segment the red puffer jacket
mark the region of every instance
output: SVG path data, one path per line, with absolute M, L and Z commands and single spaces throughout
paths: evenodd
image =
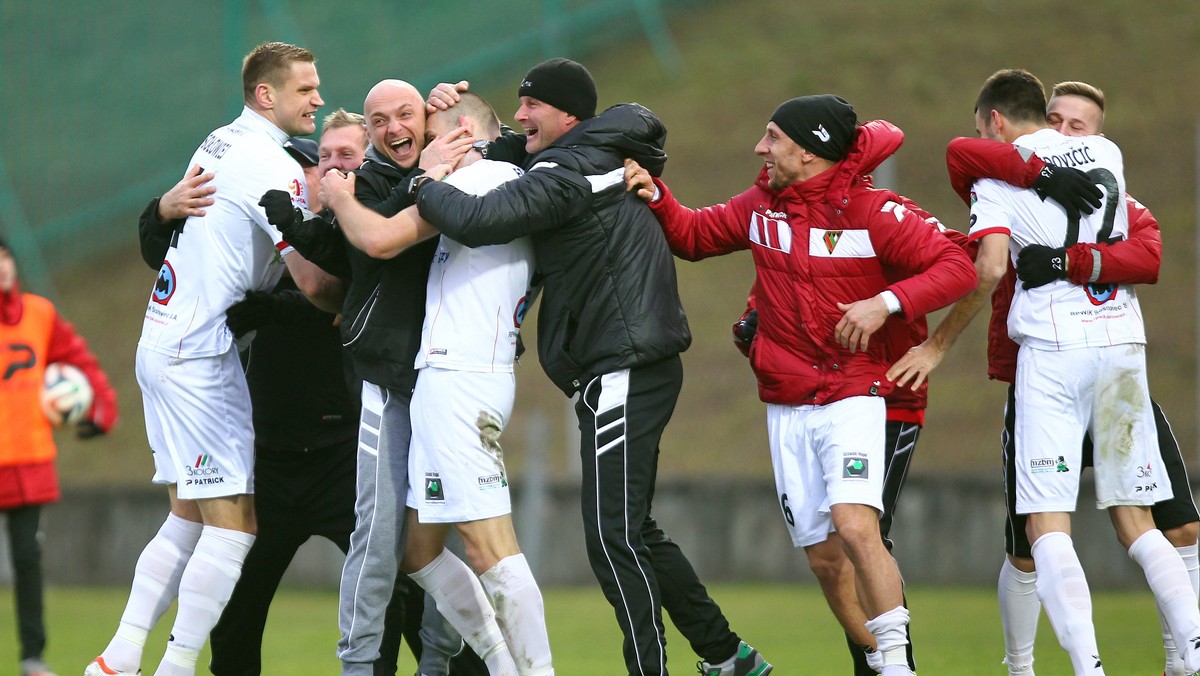
M 859 133 L 847 157 L 826 172 L 778 191 L 769 188 L 765 166 L 753 187 L 723 204 L 694 210 L 681 206 L 661 182 L 662 199 L 652 205 L 675 255 L 691 261 L 751 248 L 757 276 L 758 331 L 750 354 L 762 401 L 789 405 L 826 404 L 851 396 L 888 394 L 893 387 L 883 376 L 894 357 L 885 340 L 872 340 L 867 351 L 852 353 L 834 341 L 834 328 L 843 315 L 836 305 L 871 298 L 887 288 L 901 300 L 902 313 L 887 322 L 912 321 L 965 295 L 976 283 L 973 264 L 962 250 L 901 203 L 901 198 L 890 191 L 873 189 L 861 177 L 864 157 L 888 156 L 872 144 L 883 143 L 894 151 L 903 135 Z M 888 268 L 906 273 L 905 278 L 889 282 Z

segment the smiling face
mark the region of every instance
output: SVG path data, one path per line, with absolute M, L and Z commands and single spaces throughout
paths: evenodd
M 529 96 L 521 96 L 519 108 L 514 116 L 515 121 L 523 128 L 526 134 L 526 152 L 532 155 L 544 150 L 578 123 L 577 118 L 549 104 Z
M 265 82 L 272 107 L 271 111 L 275 124 L 290 136 L 306 136 L 314 133 L 316 126 L 316 112 L 324 103 L 318 92 L 319 80 L 315 65 L 310 62 L 292 61 L 285 77 L 279 87 Z
M 775 190 L 780 190 L 792 184 L 808 178 L 803 158 L 807 151 L 794 141 L 773 122 L 769 122 L 764 135 L 755 148 L 755 153 L 763 158 L 767 167 L 769 186 Z
M 425 126 L 425 113 L 424 100 L 412 85 L 398 80 L 384 80 L 371 89 L 364 103 L 364 113 L 371 144 L 395 164 L 405 170 L 416 166 L 424 146 Z

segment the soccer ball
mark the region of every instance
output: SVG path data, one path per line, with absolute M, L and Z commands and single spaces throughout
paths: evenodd
M 44 387 L 41 398 L 43 408 L 49 418 L 54 419 L 55 412 L 62 417 L 63 423 L 79 423 L 91 408 L 94 396 L 93 389 L 84 373 L 75 366 L 65 363 L 53 363 L 47 366 L 44 376 Z

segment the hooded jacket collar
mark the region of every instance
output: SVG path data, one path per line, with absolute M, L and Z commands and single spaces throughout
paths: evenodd
M 653 176 L 661 176 L 668 156 L 663 149 L 666 135 L 665 127 L 653 112 L 638 103 L 624 103 L 612 106 L 593 118 L 582 121 L 552 144 L 547 150 L 554 148 L 571 148 L 577 146 L 594 147 L 610 151 L 624 158 L 633 158 Z

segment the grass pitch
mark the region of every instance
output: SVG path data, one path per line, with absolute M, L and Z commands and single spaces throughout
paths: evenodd
M 742 637 L 760 649 L 781 676 L 802 674 L 819 676 L 850 673 L 844 639 L 815 585 L 713 585 L 710 590 Z M 1002 640 L 994 593 L 990 588 L 910 587 L 908 592 L 919 673 L 928 676 L 948 674 L 1004 674 Z M 336 655 L 336 592 L 290 588 L 279 591 L 264 636 L 264 675 L 301 676 L 339 673 Z M 610 676 L 623 673 L 620 636 L 613 614 L 596 587 L 547 589 L 545 593 L 546 615 L 557 673 L 565 676 Z M 106 645 L 123 609 L 125 589 L 57 587 L 48 590 L 46 604 L 49 644 L 45 657 L 61 676 L 77 674 Z M 1113 674 L 1160 673 L 1163 665 L 1159 625 L 1149 591 L 1094 593 L 1096 629 L 1107 673 Z M 15 669 L 18 655 L 11 588 L 0 592 L 0 674 Z M 1040 621 L 1035 665 L 1040 674 L 1070 674 L 1070 663 L 1058 646 L 1045 616 Z M 696 658 L 685 640 L 668 624 L 669 667 L 676 674 L 693 674 Z M 161 656 L 173 614 L 171 610 L 152 635 L 143 661 L 144 672 L 150 675 Z M 411 655 L 403 651 L 398 674 L 407 676 L 416 670 Z M 208 664 L 207 648 L 201 658 L 202 667 Z

